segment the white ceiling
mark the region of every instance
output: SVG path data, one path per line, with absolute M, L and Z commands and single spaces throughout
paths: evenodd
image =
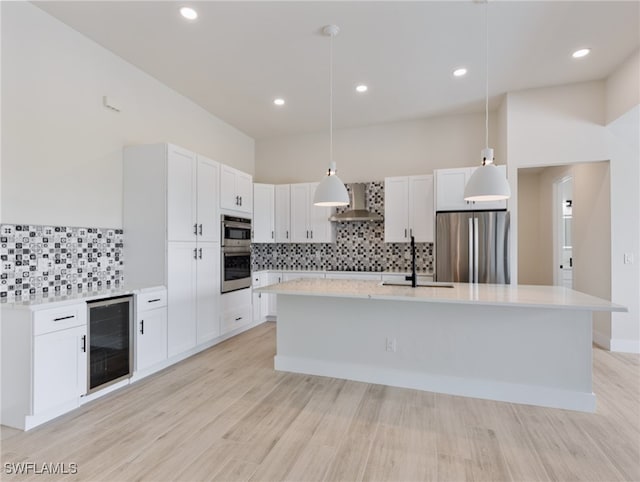
M 447 113 L 482 111 L 484 94 L 484 4 L 470 1 L 416 2 L 248 2 L 80 1 L 76 2 L 35 2 L 38 6 L 256 139 L 328 129 L 328 99 L 329 39 L 321 34 L 321 27 L 332 22 L 342 29 L 334 41 L 334 128 L 343 128 L 420 118 Z M 605 78 L 640 45 L 640 2 L 553 2 L 489 2 L 491 97 L 515 90 Z M 199 13 L 198 20 L 189 24 L 178 15 L 178 6 L 193 5 Z M 571 59 L 570 53 L 583 46 L 592 48 L 592 54 L 581 60 Z M 450 73 L 458 66 L 468 67 L 469 75 L 455 80 Z M 369 84 L 369 92 L 363 95 L 353 91 L 358 82 Z M 277 109 L 271 101 L 279 95 L 286 99 L 286 106 Z

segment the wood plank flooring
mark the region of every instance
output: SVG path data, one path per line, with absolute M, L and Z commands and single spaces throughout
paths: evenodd
M 26 433 L 2 427 L 2 480 L 84 480 L 127 481 L 131 480 L 314 481 L 431 481 L 640 481 L 640 356 L 617 354 L 594 348 L 594 390 L 598 398 L 597 414 L 590 414 L 474 399 L 274 371 L 275 324 L 266 323 L 135 384 L 84 405 L 80 409 Z M 78 474 L 53 477 L 32 474 L 11 477 L 5 473 L 5 462 L 77 463 Z

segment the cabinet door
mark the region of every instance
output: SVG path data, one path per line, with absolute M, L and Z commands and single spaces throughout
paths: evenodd
M 435 171 L 436 189 L 436 211 L 456 211 L 469 210 L 473 209 L 473 204 L 464 200 L 464 189 L 468 180 L 472 168 L 461 168 L 459 169 L 444 169 Z
M 196 344 L 196 260 L 197 252 L 196 243 L 169 243 L 168 250 L 167 271 L 168 287 L 168 356 L 171 357 L 193 348 Z
M 163 361 L 167 358 L 167 311 L 165 307 L 157 309 L 144 311 L 139 313 L 137 317 L 136 336 L 136 370 L 140 371 L 151 367 Z
M 197 167 L 197 207 L 198 241 L 216 242 L 220 241 L 219 193 L 219 164 L 202 156 L 198 156 Z
M 258 243 L 273 243 L 275 239 L 274 214 L 275 205 L 274 196 L 274 186 L 267 184 L 254 184 L 253 188 L 254 190 L 253 200 L 254 204 L 253 213 L 253 242 Z
M 239 209 L 239 200 L 238 195 L 236 192 L 236 170 L 222 164 L 220 174 L 220 207 L 224 209 L 237 210 Z
M 409 179 L 409 217 L 410 235 L 413 234 L 416 242 L 434 242 L 434 188 L 432 175 L 425 175 L 423 176 L 411 176 Z
M 275 185 L 275 241 L 278 243 L 290 243 L 290 185 L 286 184 L 287 185 Z
M 168 147 L 167 170 L 167 228 L 169 241 L 192 241 L 196 239 L 195 229 L 196 221 L 196 169 L 195 154 L 171 145 Z
M 219 243 L 198 243 L 198 259 L 196 264 L 197 278 L 196 286 L 197 294 L 197 340 L 199 344 L 210 340 L 220 335 L 220 265 L 221 255 Z
M 45 334 L 34 337 L 33 396 L 33 414 L 40 414 L 70 402 L 77 401 L 80 396 L 86 393 L 87 379 L 86 326 L 72 328 Z
M 276 318 L 277 314 L 277 294 L 268 294 L 267 297 L 268 298 L 267 307 L 266 306 L 268 316 Z M 282 282 L 282 276 L 283 278 L 281 271 L 276 273 L 269 273 L 267 282 L 269 285 L 273 284 L 277 284 Z
M 309 242 L 309 231 L 308 218 L 309 214 L 308 191 L 309 189 L 308 184 L 303 183 L 301 184 L 291 184 L 290 208 L 291 218 L 291 242 L 298 243 L 304 243 Z
M 252 297 L 252 316 L 253 322 L 257 322 L 262 321 L 261 314 L 262 316 L 262 307 L 261 309 L 262 301 L 262 293 L 253 292 Z
M 392 178 L 385 178 L 384 203 L 385 208 L 384 225 L 384 237 L 385 242 L 407 242 L 409 234 L 409 212 L 408 208 L 409 190 L 408 177 L 394 177 Z
M 253 185 L 251 176 L 241 171 L 236 171 L 236 192 L 239 197 L 239 210 L 247 213 L 251 213 L 253 209 Z

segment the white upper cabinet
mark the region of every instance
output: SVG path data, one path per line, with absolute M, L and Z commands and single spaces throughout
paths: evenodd
M 500 201 L 484 202 L 464 201 L 464 189 L 472 174 L 479 167 L 472 167 L 470 168 L 445 169 L 435 170 L 436 190 L 436 211 L 456 211 L 483 210 L 506 209 L 506 200 Z M 496 166 L 506 178 L 506 165 Z
M 275 242 L 280 243 L 287 243 L 291 242 L 290 228 L 291 230 L 290 195 L 291 190 L 289 184 L 275 185 Z
M 221 171 L 220 194 L 220 207 L 223 209 L 247 213 L 251 213 L 253 208 L 252 197 L 253 190 L 252 183 L 252 177 L 248 174 L 223 164 Z
M 329 243 L 335 241 L 335 226 L 328 220 L 333 213 L 334 208 L 326 207 L 313 206 L 313 199 L 318 183 L 300 183 L 290 185 L 290 208 L 291 230 L 291 241 L 295 243 Z
M 420 176 L 412 176 L 385 178 L 385 242 L 409 242 L 412 234 L 417 242 L 434 242 L 433 175 L 422 175 Z
M 168 217 L 167 221 L 168 239 L 172 241 L 191 241 L 196 239 L 196 201 L 196 154 L 176 146 L 169 145 L 167 155 L 167 201 Z
M 219 182 L 219 164 L 202 156 L 197 156 L 192 152 L 169 144 L 167 154 L 167 228 L 169 241 L 219 241 L 219 228 L 217 187 Z
M 257 183 L 253 185 L 253 204 L 253 243 L 271 243 L 275 242 L 275 186 L 271 184 L 259 184 Z
M 197 241 L 220 242 L 220 234 L 219 199 L 218 193 L 220 166 L 218 163 L 198 154 L 197 159 L 197 201 L 196 205 L 197 213 Z

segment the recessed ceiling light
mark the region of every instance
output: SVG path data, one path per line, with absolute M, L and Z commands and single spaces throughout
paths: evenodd
M 277 98 L 272 102 L 277 106 L 283 106 L 285 104 L 285 100 L 281 98 Z
M 467 69 L 465 68 L 459 68 L 453 71 L 453 75 L 456 77 L 461 77 L 467 74 Z
M 180 13 L 184 18 L 189 20 L 193 20 L 197 19 L 198 15 L 198 14 L 193 8 L 187 7 L 183 7 L 179 9 Z
M 590 49 L 586 48 L 584 48 L 582 49 L 576 50 L 572 55 L 573 58 L 582 58 L 586 56 L 590 53 Z
M 360 93 L 363 93 L 367 91 L 368 89 L 367 85 L 361 84 L 357 86 L 356 87 L 356 91 Z

